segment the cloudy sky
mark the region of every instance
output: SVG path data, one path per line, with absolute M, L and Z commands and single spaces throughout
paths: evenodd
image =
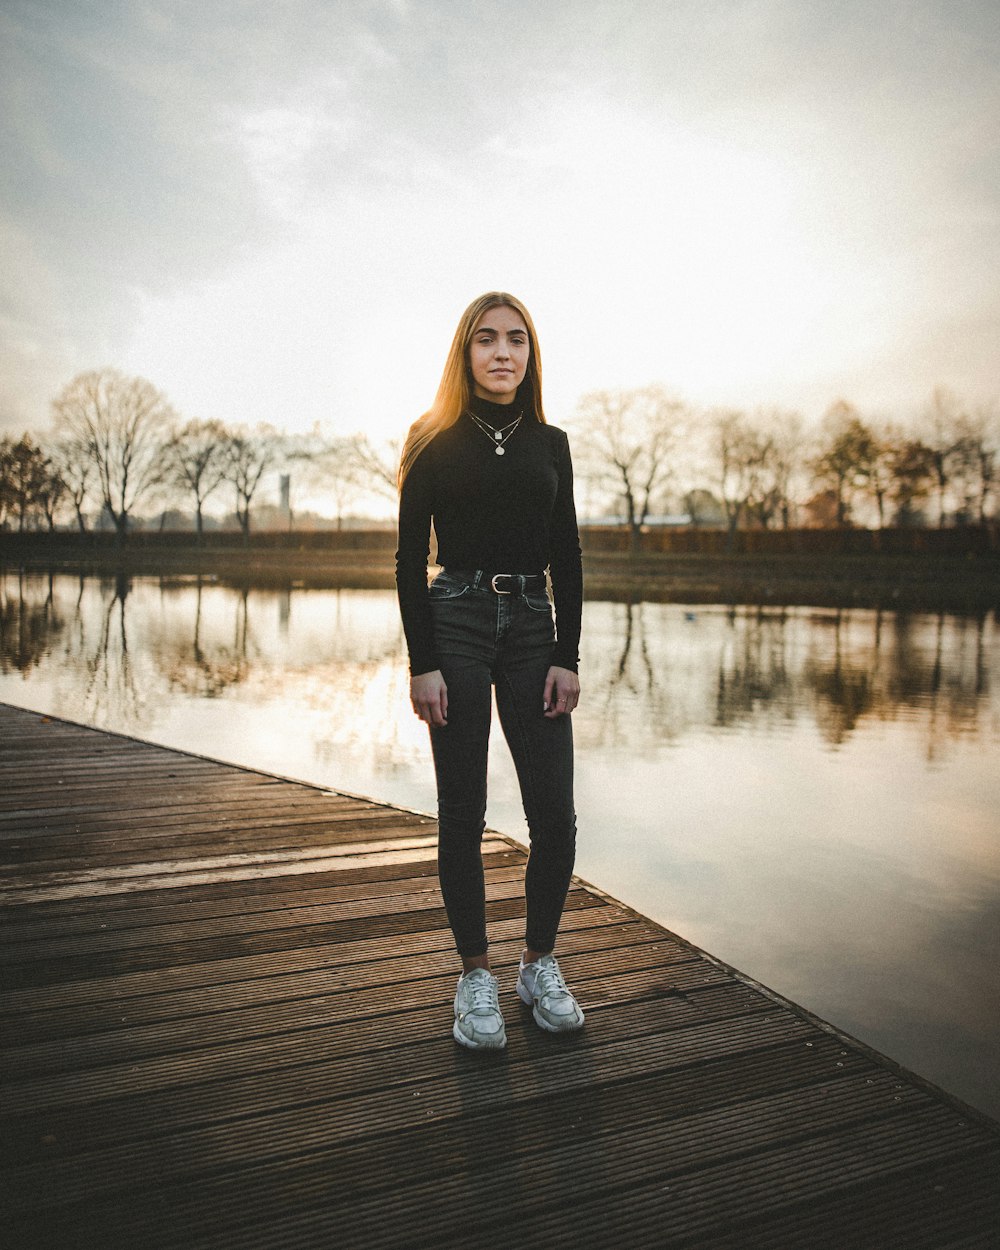
M 543 348 L 550 419 L 564 420 L 587 389 L 661 382 L 695 405 L 791 405 L 813 418 L 840 395 L 872 413 L 915 414 L 939 382 L 978 404 L 1000 397 L 1000 12 L 997 0 L 510 0 L 504 5 L 475 0 L 4 0 L 0 14 L 1 171 L 0 430 L 45 429 L 50 401 L 77 371 L 109 364 L 153 380 L 184 416 L 397 435 L 431 400 L 458 313 L 479 292 L 499 286 L 517 293 L 533 311 Z

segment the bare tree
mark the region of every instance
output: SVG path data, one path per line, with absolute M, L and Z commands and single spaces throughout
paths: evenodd
M 793 479 L 801 467 L 803 438 L 801 417 L 797 413 L 774 409 L 761 411 L 751 416 L 741 410 L 721 410 L 712 415 L 709 425 L 709 448 L 712 483 L 725 515 L 728 533 L 728 548 L 732 549 L 735 532 L 740 524 L 752 523 L 768 529 L 779 520 L 785 529 L 790 525 Z
M 78 528 L 82 534 L 87 528 L 84 506 L 88 500 L 95 476 L 94 462 L 87 443 L 79 437 L 71 435 L 57 441 L 52 445 L 51 458 L 56 471 L 63 483 L 65 496 L 73 506 Z
M 224 479 L 233 485 L 236 493 L 236 515 L 245 540 L 249 540 L 251 502 L 265 472 L 277 462 L 281 448 L 281 439 L 271 426 L 261 425 L 252 430 L 240 429 L 230 433 L 226 442 Z
M 165 458 L 168 474 L 178 487 L 194 495 L 197 537 L 200 543 L 203 535 L 203 511 L 205 502 L 226 478 L 229 432 L 220 420 L 195 420 L 188 422 L 173 435 L 165 449 Z
M 353 465 L 357 482 L 361 488 L 394 501 L 397 496 L 397 472 L 401 451 L 401 442 L 397 440 L 386 440 L 376 445 L 365 433 L 356 433 L 347 440 L 346 454 L 348 459 Z
M 973 412 L 962 414 L 957 423 L 957 438 L 951 460 L 952 478 L 960 516 L 967 523 L 985 524 L 988 513 L 989 503 L 995 488 L 998 453 L 1000 449 L 1000 415 L 996 407 L 982 407 Z
M 175 417 L 165 397 L 147 379 L 125 376 L 117 370 L 109 368 L 77 375 L 52 403 L 57 429 L 64 437 L 74 439 L 86 447 L 94 466 L 98 499 L 114 523 L 120 541 L 125 539 L 134 510 L 161 480 L 163 475 L 162 451 Z
M 887 520 L 887 509 L 894 487 L 897 450 L 903 441 L 901 430 L 890 422 L 870 425 L 871 440 L 870 457 L 861 487 L 862 491 L 869 496 L 874 505 L 878 528 L 884 528 Z
M 742 518 L 747 514 L 755 494 L 760 489 L 763 465 L 769 452 L 768 441 L 752 423 L 745 412 L 738 410 L 724 410 L 715 413 L 711 421 L 710 457 L 713 463 L 713 479 L 725 515 L 727 527 L 727 548 L 732 550 L 736 531 Z
M 331 447 L 326 454 L 320 480 L 323 488 L 329 495 L 333 503 L 337 529 L 342 530 L 345 516 L 351 506 L 355 504 L 362 492 L 362 480 L 356 465 L 352 462 L 351 455 L 352 448 L 347 440 L 341 440 L 339 446 Z
M 56 489 L 57 476 L 41 448 L 26 433 L 16 442 L 7 437 L 0 446 L 0 471 L 3 481 L 2 491 L 4 511 L 16 518 L 19 532 L 24 532 L 36 516 L 46 514 L 43 504 Z
M 894 523 L 900 526 L 913 526 L 919 517 L 918 505 L 930 492 L 933 475 L 932 457 L 930 451 L 920 440 L 900 435 L 892 444 L 889 457 L 890 480 L 889 493 L 895 507 Z
M 659 386 L 651 385 L 640 389 L 592 392 L 580 400 L 576 416 L 578 457 L 585 477 L 613 493 L 623 502 L 631 549 L 637 550 L 640 530 L 650 513 L 653 500 L 665 490 L 674 470 L 673 456 L 686 425 L 687 414 L 684 405 Z
M 805 440 L 802 415 L 797 412 L 775 408 L 762 414 L 761 418 L 769 436 L 769 458 L 768 469 L 777 513 L 781 519 L 781 527 L 787 530 L 790 526 L 794 504 L 795 483 L 804 466 Z
M 345 513 L 362 491 L 361 475 L 354 453 L 354 440 L 346 437 L 334 437 L 323 433 L 319 427 L 314 427 L 310 432 L 287 439 L 285 453 L 287 461 L 300 465 L 300 476 L 309 492 L 328 496 L 332 501 L 338 530 L 342 529 Z
M 971 430 L 971 423 L 968 417 L 963 417 L 959 430 L 959 435 L 949 458 L 950 478 L 950 494 L 955 522 L 959 524 L 971 524 L 977 519 L 978 507 L 981 491 L 979 479 L 980 458 L 978 441 Z
M 327 496 L 332 503 L 338 529 L 342 528 L 347 511 L 366 495 L 395 501 L 397 495 L 396 472 L 401 444 L 391 441 L 376 445 L 366 434 L 358 433 L 344 438 L 325 433 L 318 425 L 306 433 L 286 437 L 282 440 L 281 451 L 286 463 L 297 466 L 297 475 L 308 493 Z
M 929 452 L 938 501 L 938 526 L 943 528 L 947 516 L 948 488 L 951 483 L 953 471 L 959 467 L 956 461 L 960 458 L 963 435 L 963 427 L 967 419 L 959 400 L 948 388 L 938 386 L 934 391 L 922 419 L 922 440 Z
M 50 460 L 46 460 L 44 477 L 36 494 L 37 507 L 45 519 L 50 532 L 54 531 L 57 515 L 63 501 L 67 494 L 67 484 Z
M 813 469 L 819 481 L 832 489 L 836 499 L 836 524 L 841 527 L 850 524 L 854 495 L 868 484 L 877 452 L 876 439 L 856 409 L 844 400 L 837 400 L 824 416 L 821 447 L 813 462 Z
M 745 514 L 748 520 L 765 529 L 770 528 L 775 518 L 784 512 L 786 516 L 790 505 L 787 498 L 786 468 L 791 470 L 779 453 L 778 432 L 763 415 L 759 414 L 747 422 L 744 445 L 748 469 L 748 492 L 745 502 Z
M 979 467 L 978 522 L 983 525 L 987 520 L 989 503 L 997 491 L 998 467 L 1000 460 L 1000 407 L 995 404 L 981 407 L 972 414 L 971 421 Z
M 13 482 L 14 471 L 13 456 L 13 440 L 5 435 L 0 441 L 0 528 L 6 529 L 8 525 L 8 519 L 14 511 L 15 497 Z

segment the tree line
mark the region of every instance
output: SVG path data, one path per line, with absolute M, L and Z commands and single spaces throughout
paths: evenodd
M 866 416 L 845 400 L 835 402 L 811 431 L 799 413 L 779 409 L 702 411 L 689 406 L 658 385 L 584 395 L 569 423 L 582 492 L 581 513 L 585 520 L 624 524 L 637 537 L 643 526 L 666 517 L 696 526 L 763 528 L 983 524 L 997 518 L 1000 418 L 996 405 L 972 409 L 944 388 L 936 389 L 913 427 Z M 338 522 L 364 496 L 394 497 L 398 444 L 375 445 L 367 436 L 287 435 L 269 426 L 233 427 L 215 419 L 181 421 L 161 392 L 146 380 L 105 369 L 77 375 L 53 401 L 53 432 L 46 438 L 0 439 L 0 528 L 21 530 L 71 524 L 83 531 L 96 521 L 112 526 L 122 538 L 141 513 L 186 505 L 201 536 L 207 506 L 224 488 L 230 490 L 236 525 L 249 536 L 252 506 L 267 471 L 294 472 L 298 485 L 331 501 Z
M 780 409 L 699 411 L 687 406 L 659 386 L 629 390 L 592 392 L 581 399 L 574 421 L 576 457 L 585 486 L 595 487 L 598 508 L 611 499 L 615 517 L 636 534 L 658 514 L 672 512 L 693 525 L 716 525 L 734 532 L 737 528 L 850 527 L 980 525 L 996 519 L 1000 462 L 1000 413 L 995 405 L 971 409 L 945 388 L 937 388 L 914 426 L 864 416 L 854 405 L 840 399 L 829 407 L 816 429 L 808 429 L 800 413 Z
M 206 506 L 224 486 L 230 488 L 235 520 L 246 537 L 250 534 L 252 506 L 267 471 L 299 469 L 308 486 L 325 491 L 334 502 L 339 520 L 349 502 L 364 493 L 395 494 L 395 450 L 375 447 L 365 435 L 330 439 L 318 431 L 293 437 L 267 425 L 233 427 L 215 419 L 181 420 L 160 391 L 148 381 L 110 368 L 78 374 L 53 401 L 53 433 L 39 440 L 26 433 L 16 442 L 9 436 L 0 441 L 0 529 L 54 528 L 66 520 L 84 533 L 93 523 L 111 525 L 122 539 L 144 510 L 161 512 L 184 503 L 191 510 L 199 538 L 204 532 Z

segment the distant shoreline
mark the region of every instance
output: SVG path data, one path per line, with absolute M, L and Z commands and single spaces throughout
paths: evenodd
M 970 613 L 1000 611 L 1000 554 L 979 543 L 963 551 L 794 551 L 785 540 L 785 550 L 750 550 L 738 554 L 609 550 L 606 532 L 597 538 L 584 534 L 584 570 L 588 598 L 747 605 L 855 607 Z M 242 587 L 281 588 L 388 588 L 394 585 L 395 534 L 390 531 L 343 531 L 333 539 L 291 534 L 256 534 L 245 547 L 238 536 L 208 534 L 200 547 L 192 534 L 178 535 L 139 533 L 120 549 L 109 535 L 47 534 L 0 534 L 0 569 L 10 573 L 24 572 L 215 581 Z M 855 531 L 847 546 L 862 546 Z M 808 539 L 804 546 L 830 546 Z M 757 536 L 754 546 L 769 546 Z

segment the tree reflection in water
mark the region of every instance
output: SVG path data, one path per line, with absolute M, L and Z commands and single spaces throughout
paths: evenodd
M 993 623 L 987 618 L 911 616 L 858 610 L 691 608 L 649 603 L 590 605 L 584 655 L 586 743 L 636 752 L 703 730 L 775 729 L 809 716 L 830 747 L 841 747 L 865 722 L 918 721 L 926 734 L 926 758 L 935 760 L 954 736 L 977 731 L 980 712 L 990 689 L 989 645 Z
M 992 618 L 893 614 L 874 611 L 697 607 L 645 602 L 588 604 L 583 663 L 585 701 L 576 725 L 580 745 L 639 754 L 694 732 L 782 728 L 807 716 L 830 748 L 841 747 L 866 722 L 917 721 L 922 728 L 927 760 L 938 760 L 951 739 L 978 731 L 981 711 L 990 694 Z M 244 686 L 255 698 L 282 689 L 344 721 L 360 717 L 385 726 L 406 712 L 402 641 L 390 592 L 254 590 L 224 587 L 198 579 L 182 582 L 7 574 L 0 577 L 0 673 L 28 675 L 42 668 L 55 680 L 67 715 L 141 732 L 158 701 L 175 695 L 216 700 Z M 363 594 L 378 607 L 359 616 L 350 596 Z
M 26 577 L 23 573 L 15 577 L 3 577 L 0 581 L 0 672 L 29 672 L 41 661 L 67 624 L 54 599 L 53 592 L 54 579 L 51 575 L 41 579 L 32 579 L 32 590 L 37 589 L 40 593 L 27 593 Z
M 128 726 L 140 723 L 146 696 L 137 678 L 128 645 L 126 604 L 131 584 L 125 576 L 89 584 L 84 578 L 22 575 L 0 577 L 0 672 L 19 671 L 25 678 L 33 670 L 71 672 L 73 714 L 79 719 L 102 725 L 121 717 Z
M 926 759 L 935 761 L 952 738 L 977 731 L 980 708 L 989 691 L 986 645 L 987 618 L 923 617 L 893 614 L 886 629 L 883 613 L 851 613 L 844 611 L 826 618 L 834 640 L 822 654 L 812 654 L 805 672 L 817 700 L 816 719 L 825 737 L 832 745 L 840 745 L 866 717 L 888 722 L 904 716 L 925 726 Z
M 98 614 L 97 630 L 91 634 L 91 645 L 82 658 L 87 679 L 84 692 L 84 706 L 87 712 L 86 720 L 103 725 L 121 715 L 129 726 L 143 723 L 147 695 L 129 649 L 127 601 L 131 590 L 131 581 L 122 575 L 114 579 L 101 580 L 103 610 Z M 78 615 L 83 618 L 83 598 L 78 598 L 76 608 Z
M 154 629 L 150 638 L 150 646 L 170 690 L 197 697 L 217 698 L 229 688 L 246 680 L 251 666 L 251 656 L 248 652 L 249 631 L 248 588 L 236 593 L 230 605 L 232 617 L 229 638 L 214 618 L 207 627 L 204 622 L 204 585 L 199 577 L 194 588 L 194 611 L 190 637 L 179 631 L 172 619 L 164 626 Z
M 731 608 L 727 616 L 728 634 L 719 656 L 715 725 L 724 728 L 733 728 L 746 721 L 766 714 L 769 721 L 792 719 L 796 703 L 796 682 L 788 667 L 788 614 L 784 609 L 777 612 L 759 609 L 752 614 L 741 614 Z

